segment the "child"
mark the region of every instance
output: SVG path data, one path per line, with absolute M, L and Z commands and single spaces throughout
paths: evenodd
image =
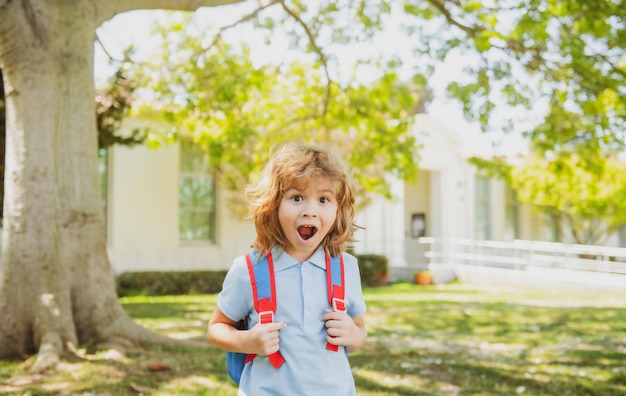
M 253 249 L 260 253 L 270 248 L 274 263 L 277 306 L 274 323 L 260 324 L 254 308 L 251 283 L 244 256 L 236 258 L 226 277 L 208 326 L 208 338 L 211 343 L 224 350 L 258 355 L 244 368 L 239 387 L 239 395 L 356 395 L 355 386 L 346 352 L 356 351 L 364 344 L 367 334 L 363 316 L 367 308 L 362 295 L 358 265 L 355 257 L 342 251 L 353 238 L 354 191 L 348 170 L 342 161 L 330 150 L 293 143 L 282 146 L 275 152 L 266 167 L 261 181 L 246 190 L 257 232 Z M 345 279 L 345 300 L 348 311 L 333 311 L 328 302 L 325 256 L 327 250 L 333 257 L 343 254 Z M 267 357 L 279 350 L 285 361 L 277 370 L 269 362 Z M 250 315 L 250 330 L 237 330 L 237 324 L 240 319 Z M 338 352 L 326 350 L 326 342 L 340 346 Z

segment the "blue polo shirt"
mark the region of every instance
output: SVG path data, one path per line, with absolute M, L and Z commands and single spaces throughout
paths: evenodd
M 325 255 L 322 246 L 305 262 L 298 262 L 276 246 L 272 251 L 275 272 L 277 303 L 276 322 L 283 321 L 287 326 L 280 331 L 280 351 L 286 361 L 278 370 L 272 366 L 266 356 L 258 356 L 243 369 L 238 395 L 303 395 L 344 396 L 357 395 L 350 366 L 343 347 L 337 353 L 325 349 L 327 332 L 321 317 L 329 306 L 328 300 Z M 254 308 L 251 285 L 244 255 L 236 258 L 224 281 L 222 291 L 218 294 L 217 303 L 221 311 L 232 320 L 236 321 L 250 314 L 251 326 L 258 324 L 258 316 Z M 360 276 L 356 257 L 343 252 L 344 262 L 347 314 L 353 318 L 364 315 L 366 307 L 362 294 Z

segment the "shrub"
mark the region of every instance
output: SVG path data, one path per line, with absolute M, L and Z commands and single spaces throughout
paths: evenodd
M 151 271 L 149 272 L 127 272 L 120 274 L 116 277 L 116 284 L 118 295 L 120 297 L 132 295 L 173 295 L 196 294 L 212 294 L 220 292 L 226 271 L 189 271 L 171 272 Z
M 389 278 L 388 260 L 384 255 L 366 254 L 356 255 L 359 262 L 359 268 L 361 277 L 361 281 L 364 286 L 372 287 L 381 286 L 388 284 Z
M 116 289 L 119 297 L 138 295 L 156 296 L 161 295 L 208 294 L 219 293 L 227 271 L 223 271 L 165 271 L 125 272 L 116 276 Z M 372 287 L 387 285 L 389 276 L 387 257 L 380 255 L 364 254 L 356 256 L 359 262 L 359 269 L 363 286 Z

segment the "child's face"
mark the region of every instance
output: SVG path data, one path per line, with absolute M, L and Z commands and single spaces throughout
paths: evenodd
M 337 215 L 337 201 L 334 193 L 336 185 L 323 178 L 315 178 L 308 181 L 304 188 L 293 187 L 287 190 L 281 200 L 278 210 L 278 219 L 288 242 L 283 248 L 290 256 L 300 261 L 304 261 L 311 256 L 334 225 Z

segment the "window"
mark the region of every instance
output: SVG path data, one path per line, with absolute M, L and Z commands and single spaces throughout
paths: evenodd
M 179 236 L 181 241 L 204 241 L 215 242 L 215 184 L 213 176 L 209 171 L 207 155 L 192 141 L 180 140 L 179 183 Z
M 505 192 L 505 230 L 504 228 L 505 236 L 505 240 L 514 240 L 519 238 L 519 201 L 517 200 L 515 191 L 511 187 L 507 185 Z
M 490 206 L 489 198 L 490 194 L 489 187 L 489 179 L 482 177 L 477 177 L 475 181 L 475 239 L 482 240 L 486 240 L 491 237 L 489 208 Z

